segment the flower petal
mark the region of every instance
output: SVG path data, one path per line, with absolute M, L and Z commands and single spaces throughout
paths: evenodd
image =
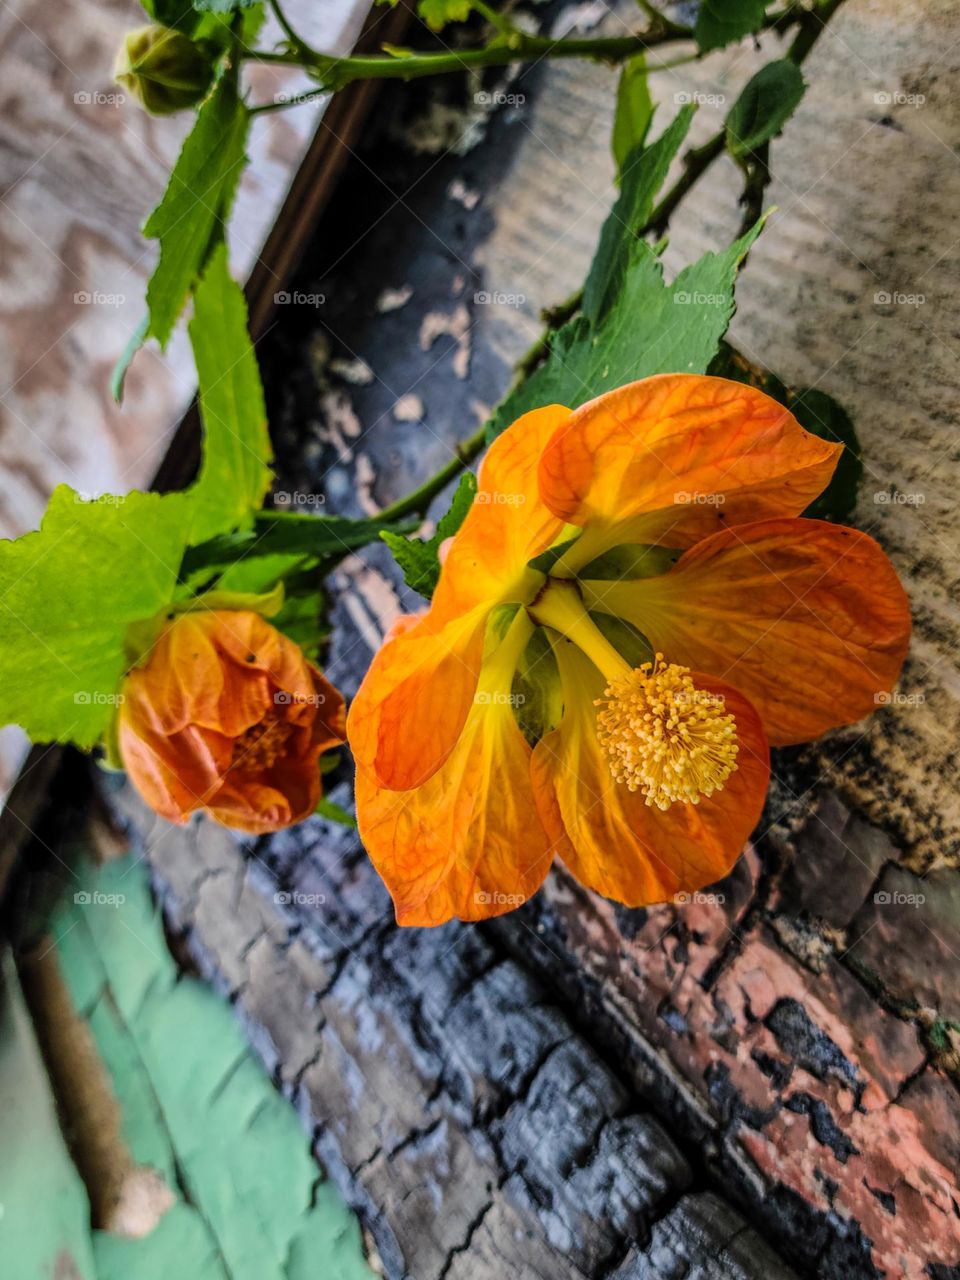
M 401 792 L 421 785 L 442 766 L 456 745 L 473 701 L 483 655 L 486 624 L 490 610 L 485 604 L 435 630 L 431 613 L 405 631 L 387 640 L 376 654 L 350 709 L 347 725 L 348 739 L 358 763 L 373 771 L 380 785 Z
M 356 785 L 357 820 L 365 847 L 393 897 L 399 925 L 437 925 L 451 919 L 480 920 L 514 909 L 537 891 L 547 874 L 554 850 L 539 821 L 529 775 L 530 748 L 517 727 L 510 705 L 495 701 L 474 704 L 456 746 L 446 763 L 423 786 L 404 792 L 383 790 L 374 771 L 359 762 Z
M 446 617 L 473 607 L 482 600 L 499 603 L 519 600 L 518 589 L 524 580 L 526 563 L 552 544 L 564 526 L 541 500 L 538 483 L 538 468 L 543 449 L 559 427 L 568 420 L 571 410 L 556 405 L 536 409 L 521 416 L 492 443 L 478 473 L 478 491 L 472 506 L 445 557 L 431 612 Z
M 453 749 L 469 714 L 483 653 L 486 622 L 494 606 L 517 598 L 527 573 L 526 563 L 556 539 L 563 525 L 539 501 L 536 466 L 545 443 L 570 412 L 556 405 L 524 414 L 493 443 L 480 469 L 478 496 L 448 550 L 431 607 L 418 621 L 406 623 L 386 640 L 375 657 L 353 703 L 348 720 L 348 735 L 355 758 L 373 771 L 380 785 L 400 792 L 420 786 L 440 768 Z
M 899 676 L 911 633 L 909 603 L 891 563 L 875 541 L 858 531 L 815 520 L 784 519 L 764 521 L 717 533 L 687 552 L 667 574 L 646 579 L 584 584 L 589 605 L 630 620 L 668 660 L 715 674 L 739 688 L 756 706 L 771 744 L 779 746 L 811 740 L 830 728 L 854 722 L 875 709 L 878 695 L 890 691 Z
M 843 448 L 807 433 L 784 407 L 757 389 L 721 378 L 682 374 L 655 376 L 612 391 L 581 407 L 553 437 L 543 453 L 539 474 L 540 490 L 545 504 L 562 520 L 587 528 L 592 555 L 619 543 L 654 543 L 684 548 L 720 528 L 777 515 L 798 515 L 827 485 Z
M 664 811 L 646 804 L 642 795 L 615 781 L 597 737 L 595 699 L 602 695 L 605 681 L 590 661 L 571 645 L 563 643 L 556 649 L 568 702 L 560 726 L 535 747 L 532 764 L 532 778 L 543 822 L 558 846 L 560 856 L 579 881 L 600 894 L 633 907 L 669 900 L 679 892 L 694 891 L 717 881 L 729 872 L 761 815 L 769 779 L 769 752 L 757 713 L 740 693 L 721 682 L 696 672 L 693 677 L 697 688 L 724 697 L 727 712 L 734 714 L 739 745 L 737 767 L 721 790 L 693 805 L 676 803 Z M 558 812 L 562 831 L 550 814 Z

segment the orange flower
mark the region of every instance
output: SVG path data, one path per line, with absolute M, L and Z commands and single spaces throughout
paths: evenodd
M 757 390 L 719 378 L 667 374 L 622 387 L 572 412 L 557 405 L 527 413 L 493 444 L 480 471 L 478 497 L 448 552 L 431 608 L 395 630 L 375 658 L 351 709 L 347 731 L 357 763 L 358 821 L 366 846 L 392 894 L 400 923 L 425 924 L 498 915 L 536 892 L 557 853 L 582 884 L 630 906 L 648 904 L 713 883 L 728 872 L 760 816 L 769 779 L 768 745 L 794 744 L 863 717 L 898 677 L 909 639 L 909 605 L 892 567 L 876 543 L 861 532 L 799 517 L 831 478 L 842 448 L 805 432 L 786 409 Z
M 170 821 L 182 822 L 201 809 L 223 824 L 253 834 L 275 831 L 304 819 L 315 810 L 321 794 L 319 755 L 344 740 L 344 704 L 340 693 L 309 663 L 298 647 L 254 611 L 219 609 L 181 613 L 164 628 L 143 664 L 130 671 L 123 683 L 117 730 L 120 759 L 130 778 L 150 807 Z

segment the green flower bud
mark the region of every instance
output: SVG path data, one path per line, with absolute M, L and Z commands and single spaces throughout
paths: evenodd
M 118 54 L 114 72 L 114 79 L 129 91 L 149 113 L 157 115 L 169 114 L 196 105 L 206 94 L 213 78 L 214 62 L 218 50 L 208 42 L 195 42 L 180 32 L 155 23 L 128 32 Z

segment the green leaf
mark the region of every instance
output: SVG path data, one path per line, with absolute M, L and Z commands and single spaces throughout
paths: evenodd
M 795 390 L 787 387 L 781 379 L 749 362 L 726 343 L 722 343 L 719 351 L 709 370 L 711 374 L 746 383 L 766 393 L 790 410 L 805 429 L 822 438 L 843 444 L 844 449 L 828 488 L 802 513 L 807 517 L 842 522 L 848 518 L 855 507 L 863 470 L 861 446 L 852 420 L 836 399 L 817 389 Z
M 122 401 L 126 376 L 133 359 L 136 354 L 142 346 L 149 332 L 150 320 L 149 314 L 145 314 L 128 341 L 111 374 L 110 385 L 111 394 L 118 404 Z
M 141 493 L 84 501 L 66 485 L 55 489 L 40 529 L 13 541 L 0 541 L 0 642 L 4 677 L 0 687 L 0 723 L 19 723 L 35 741 L 71 741 L 88 748 L 100 738 L 116 710 L 116 692 L 125 667 L 124 639 L 127 626 L 162 609 L 173 598 L 188 522 L 188 498 L 181 494 L 162 495 Z
M 611 138 L 611 146 L 618 174 L 621 174 L 631 153 L 644 145 L 654 112 L 654 105 L 649 89 L 646 61 L 644 53 L 639 53 L 624 64 L 618 82 L 615 115 Z
M 806 87 L 800 70 L 792 61 L 781 59 L 767 64 L 750 79 L 728 114 L 726 122 L 727 148 L 733 156 L 739 158 L 747 155 L 779 133 L 802 99 Z
M 706 52 L 733 43 L 758 30 L 762 24 L 765 16 L 766 0 L 701 0 L 694 31 L 695 38 L 701 52 Z
M 249 527 L 270 485 L 272 453 L 260 375 L 247 327 L 247 308 L 241 287 L 229 275 L 226 246 L 221 243 L 215 250 L 195 291 L 194 314 L 189 327 L 199 381 L 199 406 L 204 429 L 204 454 L 199 478 L 190 491 L 193 513 L 191 539 L 199 543 L 228 529 Z
M 588 320 L 595 321 L 607 310 L 621 287 L 637 234 L 650 218 L 656 196 L 665 179 L 670 165 L 686 136 L 695 110 L 694 106 L 685 106 L 656 142 L 645 148 L 633 149 L 621 174 L 621 191 L 602 228 L 598 245 L 586 280 L 582 309 Z
M 162 199 L 144 224 L 144 236 L 160 240 L 160 260 L 146 288 L 150 320 L 147 336 L 154 336 L 165 347 L 187 298 L 213 249 L 219 245 L 245 161 L 245 146 L 250 117 L 229 76 L 224 76 L 215 90 L 200 109 L 193 129 L 186 139 Z
M 241 290 L 230 278 L 223 244 L 212 257 L 197 290 L 195 317 L 190 326 L 199 378 L 205 444 L 199 479 L 187 492 L 164 495 L 137 493 L 85 502 L 65 486 L 55 491 L 40 530 L 14 541 L 0 542 L 0 643 L 5 677 L 0 693 L 0 723 L 18 723 L 36 740 L 70 740 L 88 748 L 101 737 L 115 713 L 117 691 L 126 663 L 124 646 L 130 626 L 145 623 L 174 600 L 185 548 L 191 540 L 210 540 L 231 530 L 249 528 L 270 481 L 270 446 L 259 374 L 246 326 L 246 309 Z
M 282 556 L 323 560 L 342 557 L 344 553 L 374 542 L 384 529 L 400 533 L 415 526 L 416 520 L 386 522 L 376 518 L 356 519 L 338 516 L 328 517 L 278 513 L 271 511 L 257 514 L 252 531 L 220 535 L 189 549 L 184 558 L 183 577 L 190 578 L 204 570 L 223 568 L 257 557 Z M 239 578 L 231 572 L 230 585 L 235 589 Z
M 350 828 L 356 831 L 357 827 L 356 820 L 347 811 L 324 795 L 320 800 L 315 811 L 316 815 Z
M 194 9 L 201 13 L 210 12 L 222 14 L 234 12 L 241 9 L 247 9 L 253 7 L 260 0 L 192 0 Z
M 528 409 L 555 402 L 575 408 L 599 394 L 635 380 L 666 372 L 706 372 L 734 311 L 734 283 L 738 267 L 762 227 L 762 221 L 722 253 L 710 253 L 682 271 L 670 287 L 665 284 L 660 261 L 646 242 L 634 241 L 624 281 L 613 305 L 596 326 L 583 314 L 561 329 L 554 338 L 547 360 L 498 407 L 491 422 L 491 439 Z
M 408 538 L 388 530 L 379 534 L 390 549 L 402 571 L 407 585 L 428 599 L 432 596 L 440 575 L 439 549 L 443 541 L 458 531 L 471 507 L 477 490 L 476 478 L 468 471 L 461 478 L 448 511 L 438 523 L 435 534 L 429 539 Z
M 839 522 L 846 520 L 855 508 L 863 470 L 861 449 L 853 422 L 839 403 L 830 396 L 817 389 L 808 389 L 800 392 L 789 400 L 787 405 L 804 428 L 823 439 L 841 443 L 845 446 L 829 486 L 804 512 L 804 516 Z
M 199 22 L 193 34 L 195 40 L 206 39 L 226 47 L 236 38 L 243 47 L 250 49 L 265 20 L 265 9 L 262 0 L 243 0 L 229 8 L 218 9 L 211 6 L 203 7 L 197 4 Z M 235 12 L 242 16 L 238 28 L 233 20 Z
M 419 0 L 418 11 L 421 18 L 433 31 L 438 31 L 451 22 L 462 22 L 467 20 L 472 8 L 471 0 Z
M 179 30 L 188 35 L 192 34 L 197 24 L 198 18 L 191 0 L 142 0 L 144 10 L 153 20 L 161 25 Z

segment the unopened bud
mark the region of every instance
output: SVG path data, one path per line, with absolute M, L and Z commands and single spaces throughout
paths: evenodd
M 212 81 L 216 49 L 207 42 L 195 42 L 180 32 L 155 23 L 131 31 L 127 34 L 117 56 L 114 72 L 114 79 L 126 88 L 150 114 L 165 115 L 194 106 L 206 95 Z

